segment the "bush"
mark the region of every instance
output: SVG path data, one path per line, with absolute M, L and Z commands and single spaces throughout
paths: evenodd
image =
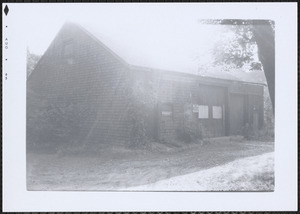
M 274 141 L 274 118 L 273 109 L 267 86 L 264 89 L 264 125 L 261 129 L 254 131 L 252 127 L 248 124 L 244 127 L 244 135 L 245 139 L 250 140 L 269 141 Z
M 193 121 L 185 121 L 185 123 L 181 126 L 182 127 L 177 129 L 177 136 L 178 140 L 188 143 L 189 143 L 204 139 L 203 138 L 203 130 L 202 126 L 197 123 Z
M 144 144 L 147 140 L 147 136 L 145 124 L 145 118 L 143 114 L 142 113 L 144 108 L 146 107 L 135 105 L 133 104 L 132 106 L 131 104 L 127 111 L 129 119 L 129 135 L 132 146 L 136 146 L 139 144 Z
M 252 127 L 247 123 L 243 130 L 244 138 L 247 140 L 265 141 L 274 141 L 274 128 L 269 126 L 267 126 L 265 125 L 262 129 L 254 131 Z
M 146 143 L 154 137 L 150 135 L 148 128 L 149 125 L 153 119 L 153 114 L 151 114 L 156 106 L 157 98 L 157 92 L 154 87 L 152 80 L 137 80 L 133 81 L 135 82 L 131 86 L 131 91 L 128 95 L 128 105 L 126 110 L 127 112 L 129 123 L 129 136 L 131 145 L 134 146 L 142 145 Z

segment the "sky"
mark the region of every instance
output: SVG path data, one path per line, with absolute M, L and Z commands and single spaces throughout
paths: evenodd
M 16 13 L 21 13 L 26 9 L 26 15 L 22 19 L 27 28 L 25 38 L 30 52 L 41 55 L 44 53 L 64 23 L 68 21 L 78 23 L 88 30 L 92 29 L 102 40 L 101 41 L 127 61 L 136 65 L 139 65 L 170 70 L 176 70 L 190 72 L 196 72 L 200 64 L 206 64 L 211 62 L 211 50 L 215 41 L 219 38 L 224 27 L 221 26 L 203 25 L 198 22 L 204 17 L 199 11 L 201 5 L 187 4 L 173 4 L 171 5 L 163 4 L 94 4 L 89 4 L 26 4 L 19 8 L 14 8 Z M 196 56 L 200 56 L 198 60 L 194 60 Z

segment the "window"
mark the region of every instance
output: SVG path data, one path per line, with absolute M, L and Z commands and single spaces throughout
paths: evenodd
M 64 58 L 65 57 L 69 57 L 73 55 L 73 44 L 72 43 L 68 43 L 64 46 L 63 53 Z
M 198 118 L 202 119 L 206 119 L 209 118 L 209 109 L 207 105 L 199 105 L 199 107 Z
M 222 119 L 222 115 L 223 117 L 222 112 L 222 106 L 213 106 L 212 111 L 213 109 L 212 114 L 213 119 Z

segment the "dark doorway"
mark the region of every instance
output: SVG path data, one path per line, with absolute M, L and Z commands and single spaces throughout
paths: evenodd
M 244 122 L 244 97 L 243 95 L 235 94 L 231 94 L 230 99 L 230 133 L 233 135 L 241 135 L 243 134 Z

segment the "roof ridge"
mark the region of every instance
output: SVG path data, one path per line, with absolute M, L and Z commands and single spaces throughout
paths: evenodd
M 77 23 L 71 22 L 67 22 L 64 24 L 72 24 L 79 28 L 81 30 L 85 33 L 91 38 L 94 40 L 100 45 L 104 48 L 116 58 L 120 61 L 127 66 L 131 65 L 124 59 L 116 53 L 114 51 L 101 41 L 99 40 L 101 39 L 97 38 L 98 37 L 92 34 L 94 33 L 92 33 L 87 29 L 81 25 Z

